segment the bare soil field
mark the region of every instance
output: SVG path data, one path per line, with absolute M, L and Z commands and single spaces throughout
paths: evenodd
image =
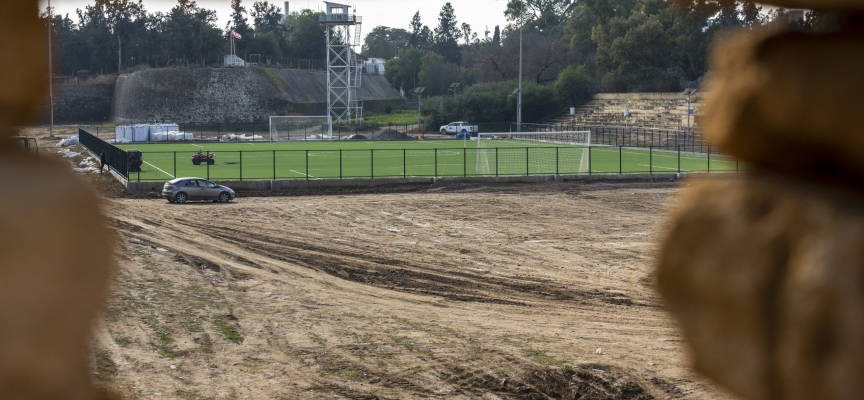
M 117 270 L 112 293 L 96 329 L 92 346 L 94 378 L 99 385 L 131 399 L 417 399 L 421 398 L 474 399 L 725 399 L 732 398 L 690 372 L 682 337 L 653 289 L 653 260 L 666 216 L 680 188 L 679 183 L 630 183 L 408 186 L 371 190 L 336 190 L 280 196 L 242 194 L 234 203 L 169 204 L 161 199 L 129 197 L 109 175 L 83 175 L 103 197 L 103 209 L 117 236 Z
M 133 398 L 229 399 L 234 398 L 350 398 L 573 399 L 727 398 L 689 373 L 681 337 L 652 289 L 652 258 L 662 227 L 661 218 L 678 190 L 669 184 L 577 185 L 541 185 L 426 187 L 401 192 L 241 198 L 227 205 L 209 203 L 174 205 L 155 199 L 105 198 L 104 209 L 119 236 L 117 280 L 94 344 L 96 378 L 104 386 Z

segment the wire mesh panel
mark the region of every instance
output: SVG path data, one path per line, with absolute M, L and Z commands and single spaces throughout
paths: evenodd
M 549 173 L 544 171 L 550 171 L 553 175 L 560 160 L 560 153 L 550 149 L 557 147 L 573 147 L 582 150 L 584 154 L 576 156 L 572 151 L 566 152 L 571 158 L 567 161 L 567 166 L 578 165 L 580 169 L 572 173 L 588 172 L 588 148 L 591 143 L 591 131 L 570 131 L 564 132 L 496 133 L 480 133 L 477 138 L 477 145 L 475 169 L 477 175 L 494 175 L 496 171 L 501 175 L 527 175 Z M 505 149 L 522 149 L 522 152 L 514 151 L 501 151 Z M 545 148 L 545 150 L 536 149 L 532 151 L 527 148 Z M 573 164 L 574 159 L 578 159 L 578 164 Z M 498 149 L 497 153 L 492 149 Z
M 327 116 L 271 116 L 269 119 L 269 139 L 271 142 L 294 141 L 302 140 L 305 141 L 311 141 L 334 140 L 332 119 Z

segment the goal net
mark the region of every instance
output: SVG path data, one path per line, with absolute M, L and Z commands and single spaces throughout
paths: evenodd
M 479 175 L 541 175 L 576 174 L 589 172 L 590 160 L 591 131 L 569 131 L 567 132 L 478 133 L 477 141 L 476 172 Z
M 328 116 L 272 116 L 269 118 L 270 130 L 270 142 L 283 141 L 324 140 L 334 140 L 332 129 L 332 118 Z

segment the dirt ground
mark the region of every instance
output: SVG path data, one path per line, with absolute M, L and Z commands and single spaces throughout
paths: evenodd
M 99 385 L 134 399 L 379 399 L 445 398 L 464 399 L 658 399 L 675 398 L 724 399 L 731 398 L 690 372 L 682 338 L 652 287 L 652 260 L 663 231 L 663 219 L 680 188 L 674 183 L 631 183 L 415 186 L 363 192 L 339 191 L 288 196 L 240 197 L 231 204 L 197 203 L 174 205 L 161 200 L 126 196 L 109 177 L 92 174 L 85 176 L 104 197 L 103 209 L 119 239 L 115 285 L 93 340 L 94 376 Z

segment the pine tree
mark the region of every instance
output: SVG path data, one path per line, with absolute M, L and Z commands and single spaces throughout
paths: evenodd
M 455 12 L 450 2 L 448 2 L 443 7 L 439 15 L 439 24 L 434 31 L 434 40 L 436 52 L 444 57 L 447 61 L 458 65 L 461 64 L 461 50 L 458 45 L 458 40 L 463 36 L 455 16 Z

